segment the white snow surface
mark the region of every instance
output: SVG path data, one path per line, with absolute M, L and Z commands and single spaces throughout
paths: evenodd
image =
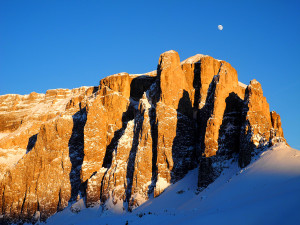
M 247 88 L 247 85 L 241 82 L 238 82 L 239 86 L 244 87 L 242 88 Z
M 200 60 L 204 57 L 209 57 L 206 55 L 201 54 L 197 54 L 193 56 L 188 58 L 181 62 L 181 65 L 186 64 L 190 64 L 200 62 Z
M 86 208 L 82 207 L 81 211 L 77 213 L 72 213 L 70 206 L 61 212 L 57 213 L 47 220 L 47 225 L 112 224 L 125 224 L 127 220 L 129 225 L 146 224 L 182 224 L 237 225 L 244 224 L 248 225 L 257 224 L 299 224 L 300 218 L 299 214 L 300 208 L 300 151 L 291 148 L 283 144 L 279 144 L 263 152 L 255 158 L 249 166 L 243 169 L 238 168 L 236 161 L 232 161 L 229 165 L 214 182 L 201 192 L 197 192 L 197 183 L 198 169 L 191 171 L 180 181 L 170 186 L 158 198 L 152 198 L 136 209 L 132 213 L 126 212 L 119 214 L 114 213 L 111 211 L 102 211 L 102 207 Z

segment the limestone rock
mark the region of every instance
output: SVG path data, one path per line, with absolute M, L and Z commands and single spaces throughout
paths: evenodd
M 226 108 L 226 100 L 229 96 L 230 93 L 235 93 L 238 86 L 238 82 L 237 73 L 234 68 L 231 67 L 231 65 L 223 61 L 220 66 L 218 74 L 214 77 L 213 92 L 210 96 L 214 98 L 208 102 L 211 114 L 208 120 L 205 134 L 204 143 L 205 148 L 203 153 L 205 157 L 209 157 L 215 155 L 218 150 L 218 145 L 219 131 L 223 120 L 223 116 Z
M 15 147 L 15 145 L 26 148 L 22 143 L 24 142 L 27 146 L 27 150 L 25 154 L 18 162 L 15 166 L 11 166 L 9 170 L 4 174 L 0 182 L 1 192 L 1 198 L 0 209 L 6 221 L 25 221 L 32 222 L 38 213 L 43 221 L 58 210 L 61 210 L 67 206 L 73 195 L 77 194 L 79 190 L 80 180 L 80 159 L 82 162 L 83 130 L 86 118 L 85 111 L 81 110 L 74 114 L 72 106 L 69 110 L 61 115 L 47 121 L 39 121 L 40 117 L 33 117 L 33 115 L 25 115 L 26 123 L 15 131 L 10 133 L 1 139 L 3 146 L 8 147 L 7 143 L 14 143 L 9 147 Z M 64 110 L 67 102 L 71 97 L 85 93 L 86 88 L 81 88 L 70 91 L 64 92 L 63 99 L 59 109 L 53 110 Z M 62 92 L 50 91 L 45 98 L 50 98 Z M 43 99 L 38 103 L 31 103 L 36 107 L 40 107 L 46 104 Z M 36 112 L 36 115 L 47 114 L 47 111 Z M 26 109 L 31 112 L 29 102 Z M 25 139 L 21 142 L 16 142 L 21 138 Z M 28 139 L 32 133 L 37 134 Z M 24 97 L 31 99 L 32 95 Z M 34 93 L 33 97 L 40 96 Z
M 34 222 L 39 218 L 43 221 L 56 212 L 77 201 L 84 202 L 88 208 L 100 204 L 104 210 L 110 208 L 120 211 L 133 209 L 141 205 L 151 197 L 157 197 L 170 185 L 183 178 L 188 171 L 197 167 L 199 171 L 198 186 L 203 189 L 216 179 L 222 169 L 222 160 L 239 158 L 239 164 L 242 168 L 250 163 L 253 154 L 270 145 L 285 141 L 280 116 L 274 111 L 270 112 L 260 84 L 254 79 L 248 86 L 238 82 L 237 72 L 229 63 L 204 55 L 196 55 L 181 62 L 178 53 L 172 50 L 161 54 L 156 71 L 144 74 L 135 74 L 121 73 L 112 75 L 102 79 L 97 87 L 84 87 L 71 90 L 65 89 L 48 90 L 45 94 L 32 93 L 28 95 L 8 95 L 0 96 L 0 158 L 7 159 L 7 164 L 0 166 L 0 214 L 6 223 L 23 221 Z
M 184 73 L 181 68 L 179 54 L 172 50 L 161 54 L 159 59 L 158 72 L 160 83 L 160 101 L 164 104 L 171 107 L 177 109 L 179 100 L 181 98 L 183 90 L 186 86 L 186 82 Z
M 38 94 L 34 92 L 28 95 L 21 96 L 12 94 L 0 96 L 0 132 L 8 133 L 5 139 L 0 139 L 0 148 L 19 148 L 26 149 L 27 147 L 29 138 L 38 133 L 40 127 L 44 122 L 52 119 L 60 115 L 66 110 L 66 106 L 68 102 L 75 98 L 79 98 L 83 99 L 83 97 L 78 97 L 84 95 L 92 88 L 86 87 L 82 87 L 71 90 L 65 89 L 59 89 L 49 90 L 44 94 Z M 68 105 L 67 109 L 71 109 L 72 107 Z M 78 105 L 79 101 L 77 104 L 73 104 L 73 106 Z
M 284 139 L 283 130 L 281 126 L 281 119 L 279 114 L 278 114 L 274 111 L 272 111 L 271 114 L 271 118 L 272 126 L 270 136 L 270 145 L 276 145 L 274 144 L 281 142 L 285 142 L 286 144 L 286 140 Z
M 151 110 L 153 106 L 149 102 L 145 93 L 139 103 L 139 113 L 137 119 L 139 122 L 139 128 L 136 153 L 134 161 L 134 170 L 132 176 L 129 205 L 130 209 L 132 209 L 140 205 L 146 201 L 149 197 L 149 193 L 151 193 L 152 181 L 152 166 L 153 154 L 152 150 L 153 146 L 153 141 L 151 133 L 151 125 L 150 116 Z
M 154 195 L 155 197 L 162 193 L 166 187 L 183 176 L 187 171 L 195 166 L 195 162 L 192 162 L 192 158 L 195 154 L 195 150 L 193 141 L 194 131 L 192 122 L 193 112 L 192 101 L 187 90 L 189 86 L 187 82 L 186 75 L 182 69 L 178 53 L 174 51 L 169 51 L 164 53 L 160 56 L 158 68 L 158 79 L 161 94 L 159 102 L 156 103 L 157 138 L 156 169 L 157 169 L 156 176 L 157 181 L 154 190 Z
M 1 182 L 2 189 L 1 194 L 2 203 L 0 208 L 6 218 L 14 220 L 22 219 L 29 222 L 33 217 L 36 211 L 41 211 L 41 219 L 45 219 L 56 212 L 59 207 L 61 209 L 67 206 L 71 193 L 71 187 L 69 175 L 71 171 L 71 165 L 68 148 L 68 142 L 72 133 L 72 118 L 60 118 L 55 121 L 46 122 L 42 127 L 34 149 L 27 154 L 20 160 L 16 166 L 7 173 Z
M 260 83 L 254 79 L 250 83 L 247 87 L 245 97 L 245 106 L 243 114 L 245 119 L 241 129 L 240 151 L 240 155 L 239 162 L 241 167 L 245 167 L 250 163 L 251 159 L 251 155 L 254 150 L 259 147 L 267 146 L 269 145 L 270 133 L 272 126 L 271 122 L 271 118 L 269 109 L 269 105 L 263 95 L 263 92 Z
M 107 78 L 100 82 L 100 89 L 96 98 L 92 103 L 87 106 L 88 113 L 87 122 L 85 128 L 85 140 L 84 159 L 81 172 L 83 182 L 87 182 L 87 205 L 93 205 L 101 200 L 101 202 L 110 201 L 114 204 L 124 201 L 129 201 L 132 183 L 131 181 L 134 171 L 134 160 L 137 149 L 139 133 L 142 125 L 140 121 L 142 117 L 134 114 L 139 114 L 137 108 L 138 104 L 137 100 L 142 97 L 141 94 L 148 89 L 154 80 L 151 76 L 144 75 L 140 76 L 132 76 L 122 73 L 123 74 L 114 75 Z M 102 179 L 97 181 L 102 185 L 95 184 L 94 179 Z M 96 195 L 92 190 L 97 189 Z M 144 132 L 152 132 L 149 130 L 144 130 Z
M 95 98 L 95 100 L 87 105 L 87 121 L 84 130 L 84 159 L 81 172 L 82 180 L 85 181 L 95 172 L 96 172 L 101 168 L 103 164 L 103 160 L 107 150 L 110 144 L 113 145 L 112 141 L 114 137 L 118 132 L 119 134 L 122 127 L 122 119 L 123 115 L 127 110 L 129 106 L 129 100 L 123 97 L 119 92 L 115 92 L 111 90 L 105 86 L 99 90 L 99 94 Z M 113 107 L 117 105 L 119 107 Z
M 135 121 L 131 119 L 127 124 L 123 134 L 119 140 L 117 148 L 112 152 L 112 157 L 110 167 L 107 171 L 103 178 L 102 185 L 101 201 L 104 202 L 108 200 L 111 201 L 115 206 L 119 202 L 123 203 L 126 199 L 126 192 L 128 184 L 127 178 L 129 173 L 128 169 L 130 158 L 133 157 L 132 151 L 133 145 L 133 140 L 136 126 L 135 125 Z

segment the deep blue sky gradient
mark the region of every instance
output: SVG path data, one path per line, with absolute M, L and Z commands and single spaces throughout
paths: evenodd
M 300 1 L 162 1 L 77 1 L 55 0 L 47 1 L 19 0 L 7 1 L 0 0 L 0 95 L 10 93 L 27 94 L 33 91 L 43 93 L 48 89 L 98 85 L 100 79 L 108 75 L 120 72 L 143 73 L 156 69 L 159 56 L 162 52 L 172 49 L 178 51 L 182 60 L 198 53 L 205 54 L 227 61 L 237 69 L 240 81 L 248 84 L 250 80 L 255 78 L 261 83 L 271 109 L 276 111 L 281 115 L 286 138 L 292 147 L 300 149 L 300 99 L 299 91 L 300 80 Z M 222 32 L 216 28 L 220 23 L 225 27 Z

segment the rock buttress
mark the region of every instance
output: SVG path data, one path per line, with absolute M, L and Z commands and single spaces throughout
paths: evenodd
M 251 156 L 254 150 L 258 148 L 269 147 L 267 146 L 272 145 L 278 142 L 286 142 L 283 136 L 280 117 L 277 113 L 273 112 L 270 113 L 269 106 L 266 99 L 263 95 L 262 87 L 260 83 L 254 79 L 250 83 L 247 87 L 245 96 L 243 113 L 244 121 L 241 128 L 240 145 L 239 163 L 241 167 L 247 166 L 251 161 Z
M 69 139 L 71 138 L 73 125 L 72 117 L 65 117 L 46 123 L 42 126 L 34 149 L 24 156 L 13 169 L 7 173 L 0 184 L 5 187 L 1 197 L 2 201 L 1 210 L 5 218 L 15 221 L 21 220 L 30 222 L 36 212 L 39 211 L 43 221 L 53 214 L 59 209 L 66 207 L 71 196 L 71 191 L 70 174 L 72 166 L 69 155 Z
M 162 54 L 159 59 L 158 72 L 157 70 L 159 84 L 160 98 L 159 102 L 156 103 L 157 138 L 157 158 L 156 163 L 157 171 L 156 184 L 154 190 L 154 196 L 157 196 L 164 191 L 165 188 L 169 186 L 171 182 L 178 180 L 185 172 L 183 171 L 193 168 L 195 164 L 191 159 L 194 154 L 194 150 L 193 136 L 194 136 L 192 120 L 193 115 L 192 102 L 188 90 L 188 85 L 184 71 L 182 69 L 178 53 L 174 51 L 169 51 Z M 184 132 L 184 126 L 179 126 L 184 124 L 184 122 L 191 125 L 187 131 L 191 132 Z M 186 142 L 180 140 L 181 138 L 185 138 Z
M 147 98 L 145 93 L 139 103 L 139 113 L 137 117 L 139 121 L 141 127 L 139 131 L 137 143 L 136 155 L 134 161 L 134 170 L 132 176 L 131 189 L 128 190 L 129 204 L 129 208 L 132 209 L 137 207 L 143 203 L 148 199 L 151 192 L 152 184 L 152 172 L 153 152 L 153 148 L 152 144 L 153 142 L 151 132 L 151 123 L 149 114 L 151 113 L 151 109 L 152 107 Z

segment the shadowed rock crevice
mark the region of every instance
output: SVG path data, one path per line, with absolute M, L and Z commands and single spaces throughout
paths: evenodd
M 199 107 L 200 96 L 201 82 L 200 76 L 201 72 L 201 60 L 200 60 L 194 64 L 194 72 L 193 87 L 195 91 L 194 96 L 193 112 L 194 128 L 194 141 L 195 155 L 197 162 L 200 158 L 201 154 L 201 150 L 200 145 L 201 147 L 200 140 L 200 129 L 198 121 L 200 121 L 199 116 L 200 116 Z
M 63 209 L 61 203 L 61 190 L 60 188 L 58 196 L 59 200 L 58 198 L 57 210 L 58 212 L 62 210 Z M 73 201 L 75 200 L 72 200 L 72 195 L 70 201 L 70 202 Z
M 87 118 L 86 114 L 86 110 L 87 109 L 83 108 L 72 116 L 73 120 L 73 128 L 71 137 L 69 141 L 69 155 L 72 166 L 70 173 L 71 193 L 71 195 L 70 202 L 74 201 L 79 193 L 81 183 L 80 174 L 81 166 L 83 162 L 84 152 L 83 153 L 84 145 L 84 128 Z
M 144 119 L 143 115 L 139 115 L 135 118 L 134 123 L 134 133 L 133 138 L 132 147 L 130 151 L 128 162 L 127 164 L 126 177 L 128 184 L 127 182 L 126 195 L 126 202 L 129 202 L 131 196 L 131 192 L 133 183 L 133 176 L 135 168 L 135 163 L 137 150 L 139 142 L 139 137 Z
M 239 156 L 239 165 L 242 169 L 243 168 L 248 165 L 251 161 L 251 155 L 254 150 L 256 147 L 251 140 L 253 135 L 252 132 L 251 128 L 250 123 L 247 119 L 247 114 L 249 110 L 248 104 L 249 102 L 250 93 L 249 92 L 249 88 L 247 88 L 245 92 L 245 96 L 243 104 L 241 119 L 242 124 L 241 127 L 240 137 Z
M 193 87 L 195 90 L 194 96 L 194 100 L 193 109 L 198 110 L 199 106 L 200 96 L 201 82 L 200 78 L 201 70 L 201 61 L 199 61 L 194 64 L 194 72 Z
M 250 99 L 251 95 L 249 86 L 246 88 L 244 102 L 242 112 L 242 117 L 241 121 L 242 121 L 240 137 L 239 156 L 239 166 L 242 168 L 246 167 L 251 161 L 252 155 L 252 154 L 257 147 L 254 144 L 252 140 L 253 136 L 253 131 L 251 127 L 251 123 L 247 117 L 247 115 L 250 109 L 249 108 Z
M 241 131 L 242 119 L 243 101 L 236 93 L 232 92 L 228 96 L 225 101 L 226 102 L 226 106 L 223 117 L 222 123 L 220 127 L 219 134 L 218 143 L 219 149 L 217 153 L 219 155 L 226 155 L 231 158 L 233 153 L 238 153 L 240 145 L 240 135 Z
M 213 112 L 214 106 L 214 97 L 216 86 L 216 82 L 218 78 L 216 75 L 212 80 L 210 84 L 207 92 L 207 96 L 205 104 L 201 109 L 198 109 L 197 116 L 197 131 L 199 138 L 199 142 L 198 140 L 200 151 L 201 151 L 199 155 L 200 155 L 201 158 L 203 153 L 204 153 L 205 147 L 205 142 L 204 144 L 206 130 L 207 126 L 207 123 Z
M 130 86 L 130 97 L 136 101 L 138 101 L 143 95 L 146 90 L 148 90 L 155 80 L 157 78 L 155 77 L 144 75 L 141 76 L 137 77 L 132 80 Z
M 114 204 L 121 199 L 125 200 L 124 208 L 128 208 L 127 205 L 130 201 L 132 188 L 133 177 L 135 170 L 135 163 L 139 140 L 139 136 L 143 125 L 144 117 L 138 109 L 138 104 L 144 93 L 152 85 L 156 78 L 149 76 L 140 76 L 133 79 L 130 84 L 130 103 L 126 111 L 122 115 L 122 126 L 119 130 L 115 131 L 110 143 L 107 147 L 103 162 L 102 168 L 107 168 L 106 172 L 101 176 L 100 199 L 104 207 L 106 201 L 111 197 Z M 133 129 L 132 144 L 131 148 L 128 152 L 129 154 L 127 161 L 120 154 L 120 149 L 123 148 L 119 146 L 121 140 L 130 136 L 132 136 L 128 132 L 131 128 L 127 126 L 132 120 L 134 124 Z M 126 165 L 124 184 L 122 174 L 113 174 L 115 170 L 120 170 L 118 160 L 122 160 Z M 124 187 L 120 190 L 116 190 L 116 185 L 120 185 L 120 181 Z M 106 188 L 109 188 L 113 191 L 110 193 Z M 124 149 L 124 154 L 126 155 L 127 150 Z M 124 188 L 124 194 L 120 191 Z
M 127 111 L 123 113 L 122 118 L 122 128 L 114 132 L 114 135 L 109 145 L 107 146 L 105 155 L 103 160 L 103 164 L 102 167 L 109 168 L 110 168 L 112 160 L 112 154 L 114 150 L 118 147 L 118 143 L 124 132 L 127 126 L 127 122 L 133 119 L 134 119 L 135 111 L 135 107 L 132 101 L 128 107 Z
M 103 159 L 103 161 L 102 168 L 106 168 L 107 169 L 101 177 L 101 178 L 102 179 L 97 181 L 101 183 L 100 188 L 100 190 L 99 199 L 103 205 L 106 202 L 109 197 L 108 192 L 108 190 L 104 190 L 104 182 L 109 182 L 109 178 L 106 178 L 107 175 L 112 166 L 113 154 L 115 152 L 118 154 L 116 150 L 118 149 L 119 142 L 122 137 L 123 136 L 128 125 L 128 122 L 134 119 L 135 117 L 135 104 L 134 102 L 130 102 L 129 107 L 128 105 L 127 111 L 123 112 L 122 117 L 122 128 L 114 132 L 114 135 L 106 149 L 105 155 Z M 93 205 L 92 201 L 87 203 L 89 205 Z M 133 152 L 132 155 L 134 156 Z
M 251 130 L 246 128 L 250 126 L 250 125 L 248 121 L 246 121 L 242 128 L 242 131 L 240 139 L 240 143 L 239 162 L 239 166 L 242 168 L 246 167 L 251 161 L 252 155 L 252 153 L 256 147 L 251 140 L 252 134 Z
M 127 125 L 127 123 L 123 123 L 123 127 L 120 129 L 114 132 L 114 136 L 111 141 L 109 145 L 107 146 L 105 155 L 103 160 L 103 164 L 102 167 L 106 168 L 110 168 L 112 161 L 112 155 L 113 151 L 117 148 L 118 142 L 122 135 L 123 135 Z
M 199 167 L 198 172 L 198 187 L 201 188 L 206 188 L 209 184 L 213 182 L 215 178 L 215 174 L 212 165 L 213 160 L 214 156 L 212 157 L 205 157 L 204 153 L 205 147 L 205 143 L 204 143 L 207 125 L 208 121 L 211 116 L 213 112 L 214 106 L 214 98 L 216 87 L 216 82 L 218 78 L 219 77 L 215 76 L 214 77 L 211 82 L 208 89 L 205 104 L 201 109 L 198 109 L 197 116 L 197 132 L 198 144 L 196 145 L 199 145 L 200 152 L 201 153 L 197 152 L 198 158 Z
M 240 143 L 241 126 L 245 118 L 243 118 L 242 114 L 244 109 L 244 102 L 235 92 L 231 92 L 225 101 L 226 105 L 223 117 L 222 123 L 219 130 L 218 145 L 218 150 L 216 156 L 206 157 L 201 157 L 199 164 L 199 170 L 198 185 L 201 189 L 205 188 L 217 178 L 220 174 L 221 167 L 213 168 L 213 163 L 219 164 L 222 160 L 226 159 L 233 158 L 235 154 L 239 153 Z
M 151 184 L 147 188 L 146 193 L 143 194 L 143 198 L 149 198 L 153 190 L 154 184 L 156 181 L 156 175 L 157 167 L 156 169 L 157 141 L 157 134 L 156 113 L 155 106 L 150 106 L 149 100 L 155 105 L 156 103 L 155 97 L 157 93 L 151 93 L 150 89 L 157 86 L 155 82 L 157 78 L 143 76 L 142 79 L 148 79 L 146 85 L 142 85 L 137 89 L 139 94 L 131 97 L 139 102 L 139 108 L 135 111 L 134 124 L 134 131 L 132 145 L 129 156 L 127 165 L 126 176 L 127 183 L 126 192 L 126 201 L 128 204 L 124 206 L 130 211 L 139 205 L 139 201 L 133 197 L 140 194 L 141 188 L 138 184 L 142 182 L 146 182 L 151 181 Z M 149 162 L 146 163 L 144 157 L 149 154 L 150 152 L 151 168 L 146 167 L 147 164 L 149 167 Z M 136 88 L 136 84 L 131 86 L 131 94 L 135 92 L 134 88 Z M 148 174 L 141 177 L 140 170 L 143 170 Z M 132 83 L 133 84 L 135 80 L 137 83 L 141 81 L 140 79 L 134 79 Z M 140 167 L 144 164 L 144 168 Z M 152 95 L 153 99 L 149 96 Z M 142 90 L 138 89 L 142 88 Z
M 156 118 L 156 112 L 155 108 L 151 108 L 149 114 L 150 123 L 151 127 L 152 145 L 152 179 L 151 177 L 152 182 L 148 190 L 148 197 L 150 198 L 153 193 L 153 187 L 154 187 L 157 180 L 157 146 L 158 134 Z
M 183 178 L 186 173 L 197 166 L 197 162 L 194 142 L 195 138 L 194 136 L 195 132 L 195 124 L 192 118 L 193 116 L 193 108 L 188 92 L 184 90 L 183 95 L 179 101 L 177 112 L 177 120 L 176 135 L 173 141 L 172 149 L 173 167 L 171 173 L 171 182 L 173 183 L 182 178 Z
M 26 154 L 32 150 L 35 145 L 35 142 L 36 144 L 38 134 L 34 134 L 36 135 L 31 136 L 28 141 L 28 144 L 26 150 Z
M 199 169 L 198 186 L 201 188 L 205 188 L 217 178 L 219 174 L 218 168 L 214 169 L 212 165 L 220 160 L 219 155 L 229 154 L 229 155 L 237 151 L 238 151 L 241 120 L 241 114 L 243 107 L 243 100 L 238 97 L 238 95 L 233 92 L 229 94 L 225 101 L 226 108 L 222 116 L 222 123 L 220 128 L 218 132 L 218 142 L 217 147 L 216 156 L 208 156 L 206 151 L 210 151 L 210 147 L 206 145 L 205 139 L 207 134 L 207 128 L 209 120 L 214 119 L 214 114 L 216 98 L 219 96 L 216 96 L 217 85 L 219 82 L 221 76 L 227 76 L 227 74 L 220 75 L 221 70 L 223 64 L 221 64 L 218 70 L 218 73 L 213 78 L 210 84 L 207 92 L 205 104 L 202 108 L 198 110 L 197 124 L 198 128 L 197 130 L 200 139 L 199 143 L 201 151 L 201 154 L 199 158 Z M 223 140 L 224 136 L 228 139 Z M 232 129 L 231 131 L 228 129 Z

